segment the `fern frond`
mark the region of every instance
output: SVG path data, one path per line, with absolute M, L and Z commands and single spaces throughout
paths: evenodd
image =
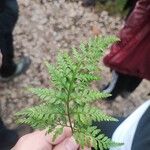
M 74 136 L 75 134 L 75 138 L 78 144 L 80 144 L 82 149 L 84 149 L 85 146 L 91 147 L 91 145 L 93 146 L 95 150 L 102 150 L 109 149 L 111 147 L 115 147 L 120 146 L 123 144 L 121 143 L 116 143 L 114 142 L 109 138 L 103 134 L 102 134 L 100 129 L 96 129 L 98 128 L 94 126 L 93 127 L 89 127 L 85 130 L 80 130 L 75 131 Z
M 100 80 L 100 77 L 97 75 L 90 74 L 82 73 L 78 75 L 78 80 L 82 81 L 83 82 L 87 82 L 88 83 L 96 80 Z
M 51 101 L 52 104 L 55 100 L 55 91 L 51 89 L 43 88 L 29 88 L 28 90 L 32 93 L 36 95 L 42 100 L 46 101 L 48 101 L 46 100 Z
M 34 129 L 35 127 L 37 128 L 44 129 L 50 125 L 54 125 L 52 124 L 58 125 L 60 124 L 59 119 L 63 117 L 64 118 L 60 120 L 65 123 L 66 123 L 65 113 L 64 106 L 60 105 L 45 104 L 41 104 L 41 105 L 31 108 L 25 109 L 17 113 L 16 116 L 22 118 L 18 120 L 18 123 L 31 125 Z
M 98 100 L 105 98 L 110 95 L 96 90 L 91 89 L 90 85 L 93 81 L 100 80 L 99 73 L 100 69 L 99 64 L 99 60 L 102 55 L 104 50 L 113 42 L 119 41 L 117 40 L 119 39 L 113 36 L 107 37 L 100 37 L 90 38 L 89 42 L 80 44 L 79 48 L 73 48 L 71 53 L 72 55 L 65 52 L 58 55 L 57 59 L 55 64 L 50 64 L 47 62 L 45 63 L 50 77 L 50 81 L 52 85 L 51 88 L 29 88 L 29 92 L 30 91 L 41 99 L 41 104 L 32 108 L 25 109 L 18 113 L 17 112 L 17 117 L 19 117 L 19 123 L 25 123 L 35 128 L 46 129 L 48 133 L 54 130 L 53 140 L 57 139 L 57 136 L 61 134 L 65 126 L 70 127 L 74 136 L 76 140 L 81 146 L 83 148 L 92 144 L 95 149 L 105 149 L 111 146 L 117 145 L 104 135 L 102 134 L 100 130 L 95 127 L 91 127 L 93 121 L 117 121 L 116 119 L 107 115 L 97 108 L 92 106 L 92 103 Z M 59 128 L 56 127 L 59 126 Z
M 92 107 L 92 108 L 88 106 L 87 105 L 84 109 L 84 112 L 85 110 L 87 117 L 89 115 L 93 120 L 94 121 L 118 121 L 118 120 L 112 117 L 107 115 L 99 109 L 95 107 Z
M 82 107 L 83 106 L 79 107 L 77 108 L 79 109 L 75 110 L 75 114 L 78 114 L 79 118 L 79 120 L 77 116 L 75 116 L 75 120 L 76 118 L 78 123 L 78 121 L 81 121 L 82 124 L 92 123 L 92 121 L 118 121 L 118 120 L 112 117 L 107 115 L 99 109 L 95 107 L 86 106 Z
M 85 104 L 93 102 L 107 98 L 107 97 L 111 95 L 109 94 L 98 91 L 94 90 L 96 91 L 92 90 L 86 89 L 84 91 L 76 93 L 76 102 L 79 102 L 77 103 L 82 105 L 84 103 Z

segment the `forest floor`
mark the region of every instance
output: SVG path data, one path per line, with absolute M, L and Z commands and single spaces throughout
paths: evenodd
M 15 28 L 14 35 L 15 55 L 17 60 L 23 54 L 30 57 L 32 61 L 30 68 L 25 75 L 22 75 L 14 80 L 8 83 L 0 83 L 0 100 L 1 114 L 4 121 L 8 126 L 12 128 L 16 126 L 14 119 L 14 114 L 23 108 L 29 107 L 38 104 L 38 98 L 26 91 L 26 88 L 30 86 L 39 87 L 48 87 L 49 83 L 48 74 L 44 65 L 44 60 L 54 63 L 58 52 L 58 50 L 67 51 L 74 46 L 78 46 L 81 41 L 87 41 L 91 37 L 97 35 L 108 35 L 117 33 L 124 23 L 120 16 L 112 16 L 106 11 L 96 12 L 95 8 L 84 8 L 81 6 L 81 2 L 66 2 L 62 0 L 50 2 L 46 1 L 32 0 L 19 0 L 20 11 L 20 15 L 19 19 Z M 128 98 L 124 99 L 119 96 L 113 103 L 99 101 L 98 106 L 107 112 L 112 115 L 121 115 L 126 116 L 132 112 L 136 108 L 146 100 L 150 98 L 149 94 L 150 90 L 150 85 L 148 81 L 144 80 L 136 90 L 135 92 L 131 94 Z M 108 83 L 111 77 L 110 70 L 103 65 L 101 74 L 102 80 L 96 83 L 94 87 L 99 88 L 104 84 Z

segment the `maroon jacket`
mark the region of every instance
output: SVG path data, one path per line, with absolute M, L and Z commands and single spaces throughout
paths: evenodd
M 104 64 L 112 69 L 122 73 L 139 77 L 144 78 L 150 80 L 150 0 L 138 0 L 137 4 L 136 4 L 135 8 L 126 21 L 126 22 L 123 28 L 119 33 L 119 37 L 121 41 L 117 43 L 112 45 L 110 53 L 104 57 Z

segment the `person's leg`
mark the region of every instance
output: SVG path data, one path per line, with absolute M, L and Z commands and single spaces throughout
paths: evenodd
M 1 13 L 4 9 L 5 4 L 5 0 L 1 0 L 0 3 L 0 11 Z
M 2 77 L 7 77 L 11 75 L 15 72 L 16 68 L 16 64 L 15 64 L 13 59 L 14 57 L 14 50 L 12 45 L 13 41 L 12 33 L 8 33 L 4 35 L 1 35 L 0 42 L 0 46 L 2 54 L 2 63 L 0 73 Z
M 132 145 L 131 150 L 149 150 L 150 148 L 150 107 L 149 107 L 140 120 L 137 127 L 134 137 Z
M 18 139 L 19 138 L 16 130 L 11 130 L 7 129 L 3 122 L 1 118 L 0 119 L 0 149 L 3 150 L 7 150 L 12 148 L 16 143 Z
M 33 129 L 30 127 L 26 125 L 22 125 L 17 127 L 17 128 L 12 129 L 8 129 L 3 122 L 1 118 L 0 119 L 0 150 L 10 150 L 16 143 L 20 137 L 26 134 L 33 132 Z
M 3 11 L 0 12 L 0 47 L 2 54 L 2 61 L 1 72 L 1 76 L 5 76 L 5 77 L 9 76 L 15 72 L 16 66 L 13 60 L 14 56 L 13 40 L 13 36 L 12 33 L 18 18 L 18 8 L 17 1 L 15 0 L 6 0 L 4 6 L 2 7 L 4 7 Z
M 2 65 L 0 69 L 0 81 L 6 82 L 23 73 L 25 73 L 29 66 L 31 62 L 31 60 L 27 57 L 22 57 L 20 61 L 17 63 L 15 63 L 13 59 L 14 57 L 13 37 L 12 33 L 18 18 L 18 5 L 16 0 L 5 0 L 5 3 L 3 11 L 0 12 L 0 49 L 2 53 Z

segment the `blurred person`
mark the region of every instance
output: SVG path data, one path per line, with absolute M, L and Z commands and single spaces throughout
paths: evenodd
M 138 108 L 130 115 L 126 118 L 120 117 L 122 118 L 118 118 L 120 122 L 98 122 L 94 123 L 94 127 L 96 125 L 97 127 L 101 129 L 102 132 L 114 141 L 117 142 L 124 143 L 123 145 L 118 147 L 110 148 L 110 150 L 149 150 L 150 146 L 150 100 L 148 100 Z M 71 129 L 67 127 L 65 127 L 63 133 L 54 141 L 56 142 L 52 142 L 52 135 L 46 135 L 44 131 L 37 131 L 26 135 L 20 138 L 17 143 L 11 150 L 63 150 L 79 150 L 79 145 L 77 144 L 72 136 Z M 93 149 L 94 150 L 93 148 L 86 148 L 83 150 L 89 150 Z
M 14 56 L 13 37 L 13 30 L 17 21 L 18 17 L 18 5 L 16 0 L 0 0 L 0 48 L 2 55 L 2 64 L 0 70 L 0 81 L 8 81 L 21 74 L 25 72 L 28 68 L 31 62 L 29 58 L 27 57 L 22 57 L 20 61 L 17 63 L 14 62 Z
M 138 0 L 135 7 L 126 20 L 124 26 L 121 30 L 118 36 L 120 40 L 120 41 L 112 45 L 111 50 L 110 48 L 110 53 L 104 57 L 104 64 L 112 70 L 112 80 L 102 89 L 104 92 L 112 94 L 113 95 L 107 99 L 109 100 L 113 100 L 119 95 L 120 95 L 125 98 L 126 97 L 136 89 L 143 79 L 145 79 L 150 80 L 150 55 L 149 51 L 150 47 L 150 0 Z
M 28 68 L 31 62 L 31 60 L 27 57 L 22 57 L 20 61 L 18 63 L 14 62 L 14 56 L 13 37 L 13 30 L 17 21 L 18 17 L 18 5 L 16 0 L 0 0 L 0 48 L 2 56 L 2 61 L 0 69 L 0 81 L 5 82 L 11 80 L 15 77 L 25 72 Z M 6 127 L 1 119 L 0 120 L 0 150 L 8 150 L 15 144 L 18 139 L 18 133 L 17 129 L 10 130 L 6 128 Z

